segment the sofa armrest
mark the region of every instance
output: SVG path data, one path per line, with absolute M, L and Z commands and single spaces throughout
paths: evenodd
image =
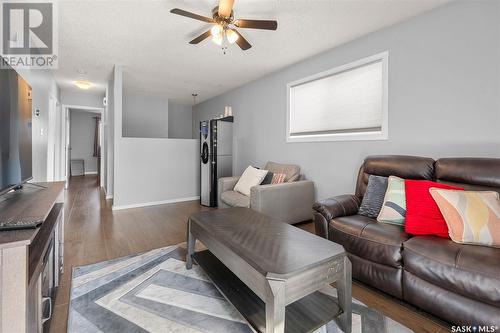
M 222 193 L 228 191 L 232 191 L 240 178 L 240 176 L 234 176 L 232 177 L 222 177 L 218 179 L 217 190 L 217 199 L 218 207 L 221 208 L 225 208 L 230 207 L 221 201 L 221 197 Z
M 314 183 L 308 179 L 299 181 L 277 184 L 261 185 L 255 186 L 251 188 L 250 207 L 251 208 L 271 217 L 275 218 L 283 222 L 292 224 L 312 219 L 312 214 L 311 206 L 314 201 Z
M 317 235 L 328 239 L 328 225 L 329 221 L 337 217 L 346 216 L 357 214 L 359 208 L 360 202 L 359 198 L 354 195 L 341 195 L 316 202 L 313 206 L 314 214 L 315 230 Z

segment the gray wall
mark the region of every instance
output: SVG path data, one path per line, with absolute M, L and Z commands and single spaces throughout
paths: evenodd
M 194 123 L 221 114 L 225 105 L 231 105 L 235 116 L 235 172 L 240 174 L 247 165 L 263 165 L 268 160 L 299 164 L 306 177 L 315 181 L 318 198 L 354 191 L 356 173 L 365 156 L 375 154 L 403 154 L 435 157 L 456 156 L 500 156 L 500 65 L 499 1 L 456 1 L 407 21 L 363 37 L 311 58 L 200 104 L 194 107 Z M 368 141 L 301 143 L 285 143 L 286 113 L 286 83 L 386 50 L 389 50 L 389 139 L 384 141 Z
M 193 113 L 192 106 L 185 105 L 179 104 L 169 101 L 168 104 L 168 138 L 185 139 L 192 139 L 192 118 Z
M 33 148 L 32 154 L 33 180 L 37 182 L 43 182 L 47 180 L 47 176 L 48 170 L 47 165 L 48 143 L 49 111 L 50 99 L 52 98 L 59 102 L 60 96 L 60 91 L 50 70 L 32 69 L 17 70 L 20 74 L 32 88 L 32 109 L 41 111 L 38 117 L 33 116 L 32 133 L 32 138 Z M 60 106 L 56 109 L 60 112 Z
M 70 122 L 71 128 L 70 133 L 71 155 L 71 159 L 84 159 L 85 165 L 85 173 L 97 173 L 97 157 L 93 157 L 94 147 L 95 123 L 94 117 L 99 115 L 96 113 L 88 112 L 77 110 L 70 110 Z
M 122 128 L 124 137 L 162 138 L 168 138 L 168 100 L 153 96 L 126 91 L 123 91 L 123 121 Z
M 125 137 L 122 132 L 125 128 L 122 115 L 124 110 L 126 101 L 123 97 L 123 70 L 121 66 L 115 66 L 113 77 L 114 152 L 113 191 L 113 210 L 199 199 L 199 167 L 197 150 L 198 144 L 197 140 L 159 138 L 131 137 Z

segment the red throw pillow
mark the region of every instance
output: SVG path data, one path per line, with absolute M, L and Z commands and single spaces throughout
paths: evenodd
M 464 190 L 461 188 L 425 180 L 405 180 L 406 213 L 405 218 L 405 232 L 414 235 L 434 235 L 449 239 L 448 227 L 436 203 L 429 192 L 430 187 L 445 189 Z

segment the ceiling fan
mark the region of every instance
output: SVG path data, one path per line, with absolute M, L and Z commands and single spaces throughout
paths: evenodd
M 220 0 L 218 5 L 212 11 L 212 18 L 200 15 L 177 8 L 172 9 L 171 13 L 191 18 L 197 20 L 213 24 L 212 28 L 189 42 L 191 44 L 197 44 L 209 37 L 211 34 L 213 43 L 222 46 L 224 53 L 227 45 L 236 43 L 242 50 L 246 50 L 252 47 L 250 43 L 235 29 L 238 28 L 245 28 L 271 30 L 277 30 L 277 21 L 271 20 L 234 19 L 234 14 L 233 10 L 234 0 Z

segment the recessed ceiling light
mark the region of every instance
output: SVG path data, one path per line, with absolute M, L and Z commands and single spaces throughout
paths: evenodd
M 81 89 L 87 90 L 88 89 L 92 86 L 91 82 L 90 82 L 86 80 L 76 80 L 78 81 L 74 81 L 75 86 L 76 86 Z

